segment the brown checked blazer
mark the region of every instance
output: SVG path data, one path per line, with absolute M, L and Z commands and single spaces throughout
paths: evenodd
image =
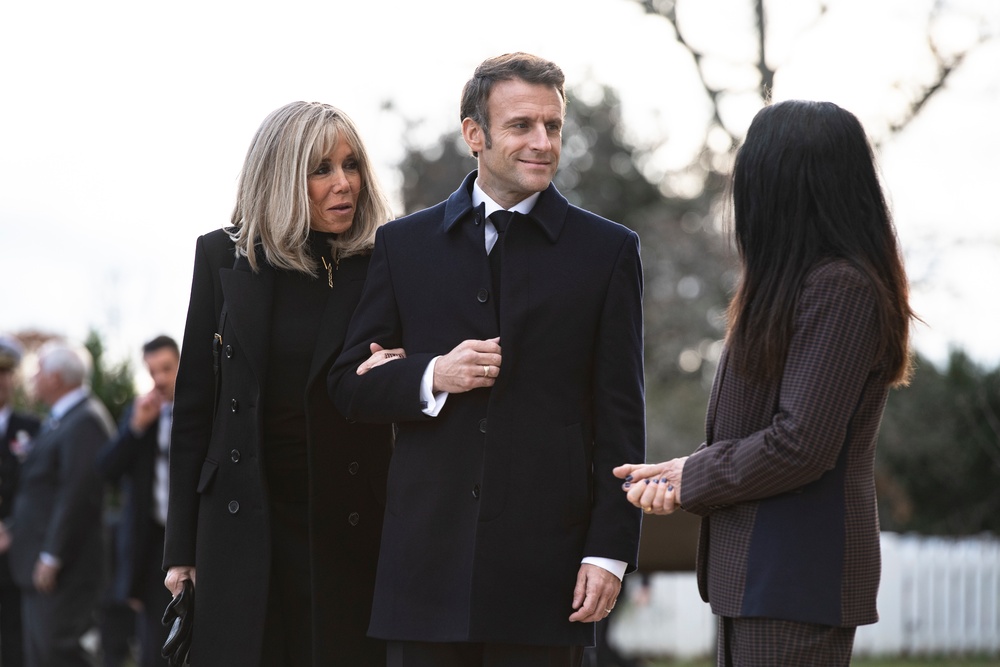
M 842 259 L 818 264 L 806 278 L 796 305 L 794 329 L 781 382 L 768 385 L 743 377 L 727 349 L 721 360 L 710 399 L 706 427 L 707 440 L 684 464 L 681 493 L 682 507 L 703 517 L 697 567 L 700 593 L 718 616 L 759 617 L 845 627 L 877 622 L 875 605 L 880 573 L 879 531 L 873 470 L 878 429 L 887 396 L 886 366 L 877 353 L 876 289 L 864 275 Z

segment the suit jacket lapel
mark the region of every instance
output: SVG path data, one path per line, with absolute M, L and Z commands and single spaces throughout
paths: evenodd
M 268 265 L 264 264 L 256 274 L 252 271 L 246 258 L 242 256 L 235 261 L 233 269 L 220 269 L 220 279 L 223 293 L 227 306 L 227 330 L 230 326 L 243 347 L 252 370 L 261 386 L 265 380 L 267 354 L 271 329 L 270 320 L 272 310 L 274 270 Z
M 714 430 L 717 410 L 718 410 L 719 397 L 728 367 L 729 359 L 728 349 L 724 349 L 719 362 L 716 372 L 716 377 L 710 395 L 706 419 L 706 444 L 710 445 L 715 441 Z

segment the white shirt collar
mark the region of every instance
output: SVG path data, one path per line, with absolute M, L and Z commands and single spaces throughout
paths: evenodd
M 81 386 L 67 393 L 57 400 L 51 408 L 50 413 L 53 419 L 61 419 L 70 409 L 83 400 L 89 395 L 89 390 L 86 386 Z
M 473 207 L 478 207 L 481 203 L 485 203 L 485 208 L 484 212 L 486 217 L 498 210 L 503 210 L 503 207 L 498 204 L 488 195 L 482 189 L 479 185 L 478 176 L 474 183 L 472 194 Z M 536 192 L 507 210 L 525 214 L 530 213 L 541 193 Z
M 13 410 L 10 404 L 0 408 L 0 438 L 6 433 L 10 418 Z

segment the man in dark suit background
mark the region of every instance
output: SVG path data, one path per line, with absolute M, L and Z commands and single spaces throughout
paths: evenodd
M 100 472 L 110 481 L 122 480 L 126 498 L 122 512 L 118 551 L 122 556 L 118 584 L 125 589 L 116 591 L 120 599 L 128 599 L 139 612 L 140 667 L 165 667 L 167 662 L 159 653 L 168 633 L 161 622 L 162 614 L 171 597 L 163 582 L 164 576 L 162 568 L 168 489 L 168 451 L 174 390 L 179 358 L 177 342 L 167 336 L 158 336 L 143 346 L 143 360 L 155 385 L 149 392 L 137 398 L 123 418 L 118 432 L 99 453 L 97 463 Z
M 550 182 L 558 166 L 565 109 L 564 76 L 556 64 L 519 52 L 486 60 L 463 89 L 462 134 L 479 166 L 447 201 L 380 228 L 365 290 L 350 327 L 343 353 L 330 373 L 330 389 L 340 410 L 351 420 L 396 422 L 398 433 L 390 471 L 388 499 L 370 635 L 389 640 L 389 667 L 579 666 L 583 647 L 594 643 L 594 623 L 612 612 L 625 571 L 635 568 L 641 514 L 623 504 L 612 467 L 632 457 L 644 458 L 641 275 L 638 237 L 630 230 L 569 204 Z M 405 358 L 382 349 L 405 347 Z
M 97 452 L 115 430 L 113 422 L 104 406 L 90 392 L 87 383 L 91 366 L 87 351 L 52 341 L 39 350 L 39 369 L 34 378 L 34 391 L 38 399 L 52 409 L 22 465 L 17 498 L 9 528 L 11 572 L 21 589 L 26 662 L 27 667 L 72 667 L 91 664 L 79 640 L 88 629 L 103 583 L 102 510 L 103 486 L 94 464 Z
M 0 334 L 0 439 L 0 524 L 7 521 L 12 512 L 21 459 L 25 456 L 31 439 L 37 434 L 40 423 L 35 416 L 13 410 L 13 394 L 16 381 L 16 374 L 23 355 L 23 348 L 15 337 Z M 0 664 L 4 667 L 20 667 L 23 663 L 23 651 L 20 591 L 11 576 L 7 553 L 0 554 Z

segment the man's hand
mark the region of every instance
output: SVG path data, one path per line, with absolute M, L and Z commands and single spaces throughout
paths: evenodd
M 360 365 L 356 371 L 357 376 L 363 375 L 373 368 L 400 358 L 405 358 L 406 354 L 403 348 L 386 349 L 377 343 L 372 342 L 370 345 L 371 357 Z
M 47 594 L 53 592 L 56 588 L 56 580 L 59 569 L 57 565 L 50 565 L 43 562 L 40 558 L 35 565 L 33 573 L 33 583 L 37 591 Z
M 433 392 L 463 393 L 477 388 L 493 386 L 500 371 L 501 359 L 501 349 L 498 337 L 486 340 L 465 340 L 451 351 L 437 359 L 434 370 Z
M 129 426 L 133 433 L 138 434 L 145 433 L 148 428 L 152 424 L 159 418 L 162 405 L 164 401 L 162 395 L 155 389 L 139 397 L 135 400 Z
M 169 590 L 172 596 L 176 597 L 183 589 L 183 580 L 190 579 L 193 585 L 196 585 L 196 568 L 193 566 L 173 566 L 168 569 L 164 582 L 165 587 Z
M 9 549 L 11 545 L 12 539 L 10 534 L 7 530 L 5 525 L 0 521 L 0 554 L 6 553 Z
M 621 589 L 621 581 L 615 575 L 601 567 L 589 564 L 582 564 L 578 573 L 572 606 L 575 611 L 568 619 L 572 622 L 597 622 L 608 616 L 614 608 Z

